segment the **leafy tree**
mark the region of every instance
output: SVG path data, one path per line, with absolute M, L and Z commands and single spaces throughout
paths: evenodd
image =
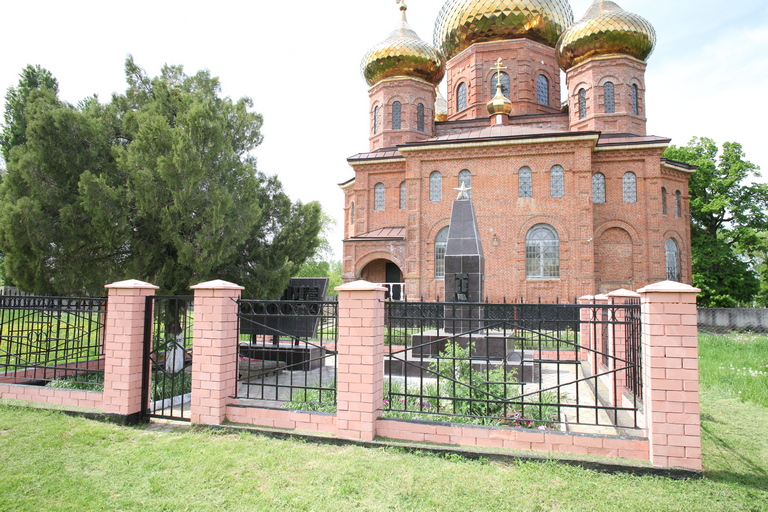
M 691 178 L 689 185 L 692 237 L 693 284 L 703 290 L 698 301 L 702 305 L 712 307 L 732 307 L 740 303 L 752 303 L 759 291 L 760 284 L 756 268 L 756 256 L 768 249 L 768 241 L 764 236 L 768 229 L 768 185 L 752 182 L 752 178 L 759 177 L 759 167 L 746 160 L 740 144 L 725 142 L 721 152 L 713 140 L 706 138 L 693 138 L 686 147 L 670 146 L 664 153 L 665 158 L 696 165 L 698 169 Z
M 245 294 L 258 297 L 277 296 L 291 275 L 318 248 L 322 214 L 319 203 L 292 203 L 276 178 L 258 172 L 250 152 L 261 142 L 261 116 L 249 111 L 252 102 L 246 98 L 236 101 L 220 96 L 219 81 L 204 70 L 188 77 L 180 66 L 167 66 L 152 80 L 129 57 L 126 62 L 127 91 L 103 106 L 93 97 L 74 107 L 61 103 L 52 90 L 33 91 L 23 113 L 28 122 L 25 143 L 10 151 L 7 180 L 2 185 L 3 206 L 0 210 L 0 239 L 6 252 L 6 271 L 23 288 L 54 293 L 101 292 L 104 283 L 128 276 L 152 282 L 169 294 L 188 293 L 189 285 L 215 278 L 227 279 L 246 286 Z

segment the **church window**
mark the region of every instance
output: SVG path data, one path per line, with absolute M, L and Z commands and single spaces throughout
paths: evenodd
M 559 238 L 557 232 L 553 227 L 546 224 L 538 224 L 531 228 L 526 235 L 526 278 L 558 278 L 560 274 L 559 249 Z
M 603 87 L 604 93 L 604 109 L 605 113 L 615 113 L 615 102 L 614 85 L 611 81 L 605 83 Z
M 472 184 L 471 175 L 470 171 L 465 169 L 459 172 L 458 179 L 459 187 L 465 184 L 465 188 L 471 188 Z M 471 190 L 467 194 L 471 199 Z
M 519 170 L 518 177 L 518 194 L 520 198 L 529 198 L 533 196 L 532 191 L 532 170 L 528 167 L 523 167 Z
M 631 87 L 631 93 L 632 113 L 635 115 L 639 115 L 639 97 L 638 99 L 639 93 L 638 87 L 635 83 Z
M 350 224 L 354 224 L 355 220 L 355 203 L 353 202 L 351 202 L 350 207 Z
M 586 96 L 586 90 L 582 88 L 579 90 L 578 95 L 579 115 L 579 119 L 584 119 L 586 116 L 587 105 Z
M 377 183 L 374 188 L 374 210 L 385 210 L 385 186 L 381 183 Z
M 564 197 L 564 172 L 563 167 L 559 165 L 556 165 L 551 168 L 550 173 L 550 193 L 551 197 Z
M 677 242 L 672 237 L 665 242 L 666 268 L 666 279 L 672 281 L 680 282 L 681 277 L 680 272 L 680 251 Z
M 667 189 L 664 187 L 662 187 L 661 191 L 662 215 L 667 215 L 668 211 L 667 204 Z
M 441 172 L 435 171 L 430 174 L 429 181 L 429 201 L 442 201 L 442 177 Z
M 592 176 L 592 199 L 593 203 L 605 203 L 606 199 L 605 176 L 601 173 L 597 173 Z
M 681 217 L 682 215 L 682 196 L 680 191 L 676 191 L 675 194 L 675 217 Z
M 373 133 L 376 134 L 379 132 L 380 114 L 380 107 L 376 106 L 374 109 L 373 129 Z
M 539 104 L 544 105 L 549 105 L 549 82 L 548 78 L 544 74 L 539 74 L 537 80 L 537 99 Z
M 636 175 L 632 172 L 626 172 L 623 177 L 623 195 L 624 203 L 633 203 L 637 202 L 637 190 Z
M 402 182 L 400 185 L 399 197 L 399 201 L 400 209 L 405 209 L 406 207 L 406 183 Z
M 399 101 L 395 101 L 392 106 L 392 130 L 401 130 L 401 104 Z
M 510 86 L 510 78 L 507 73 L 501 72 L 501 85 L 502 93 L 505 97 L 510 98 L 511 89 Z M 491 81 L 491 97 L 495 96 L 497 88 L 497 83 L 499 75 L 497 72 L 493 77 Z
M 445 259 L 448 237 L 449 228 L 444 226 L 437 234 L 435 238 L 434 250 L 435 254 L 435 278 L 444 278 L 445 274 Z
M 457 111 L 460 111 L 466 108 L 467 104 L 467 88 L 466 83 L 463 82 L 458 85 L 457 92 Z
M 422 132 L 425 131 L 425 108 L 423 103 L 418 103 L 417 108 L 417 130 Z

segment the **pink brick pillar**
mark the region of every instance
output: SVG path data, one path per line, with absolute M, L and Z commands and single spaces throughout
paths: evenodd
M 698 364 L 698 341 L 696 295 L 700 290 L 677 282 L 665 281 L 647 286 L 640 290 L 642 314 L 642 341 L 643 391 L 651 460 L 654 466 L 665 467 L 680 467 L 698 471 L 702 469 L 701 454 Z
M 631 321 L 628 315 L 628 309 L 616 308 L 614 312 L 616 323 L 610 330 L 609 351 L 616 359 L 609 359 L 609 369 L 613 370 L 628 366 L 627 359 L 627 338 L 630 328 L 627 323 Z M 621 395 L 627 390 L 628 370 L 620 370 L 611 374 L 610 399 L 612 404 L 620 406 L 622 402 Z M 628 300 L 641 298 L 638 293 L 624 289 L 619 289 L 608 294 L 609 301 L 618 306 L 626 304 Z
M 372 440 L 376 434 L 376 421 L 381 416 L 383 403 L 384 327 L 384 308 L 385 288 L 365 281 L 355 281 L 336 288 L 339 292 L 339 331 L 337 365 L 337 434 L 341 437 L 363 440 Z
M 589 295 L 583 296 L 578 299 L 578 304 L 583 306 L 580 310 L 580 321 L 581 319 L 579 338 L 579 350 L 578 359 L 585 361 L 590 357 L 591 352 L 589 351 L 591 340 L 594 334 L 594 327 L 590 322 L 592 319 L 593 309 L 588 307 L 594 303 L 594 296 Z
M 141 281 L 129 280 L 110 284 L 105 287 L 108 291 L 108 307 L 105 331 L 104 354 L 105 363 L 104 376 L 103 409 L 107 413 L 123 415 L 132 421 L 140 416 L 142 404 L 143 348 L 146 297 L 153 295 L 158 287 Z
M 190 288 L 194 291 L 194 313 L 191 404 L 190 405 L 192 423 L 220 424 L 225 420 L 227 403 L 230 397 L 235 395 L 237 378 L 238 331 L 237 304 L 243 287 L 232 283 L 218 280 L 195 285 Z

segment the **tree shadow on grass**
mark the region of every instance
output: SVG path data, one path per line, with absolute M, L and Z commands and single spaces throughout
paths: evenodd
M 717 481 L 751 487 L 763 491 L 768 491 L 768 472 L 766 468 L 766 461 L 761 458 L 754 459 L 749 457 L 744 449 L 715 432 L 717 428 L 713 428 L 713 423 L 720 423 L 710 415 L 704 414 L 701 418 L 702 441 L 707 440 L 713 445 L 717 447 L 717 450 L 708 450 L 704 452 L 706 466 L 716 466 L 715 470 L 705 468 L 704 473 L 706 478 Z

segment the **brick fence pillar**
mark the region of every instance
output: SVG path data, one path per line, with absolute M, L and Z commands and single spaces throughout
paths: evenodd
M 144 375 L 143 355 L 146 297 L 153 295 L 158 287 L 147 283 L 135 280 L 128 280 L 105 285 L 108 292 L 108 301 L 104 343 L 104 381 L 103 404 L 104 412 L 125 416 L 128 421 L 137 421 L 141 413 L 142 401 L 142 384 Z
M 618 307 L 613 309 L 611 321 L 616 320 L 609 334 L 609 354 L 614 357 L 609 358 L 608 370 L 629 366 L 627 347 L 628 335 L 631 342 L 631 317 L 626 309 Z M 611 374 L 609 390 L 611 405 L 622 406 L 622 395 L 627 389 L 629 375 L 628 370 L 618 370 Z M 609 302 L 617 306 L 625 305 L 632 299 L 636 305 L 640 297 L 638 293 L 624 289 L 620 289 L 608 293 Z
M 591 353 L 589 349 L 594 333 L 595 326 L 591 323 L 594 308 L 589 307 L 594 303 L 594 296 L 589 295 L 578 298 L 578 304 L 582 306 L 579 310 L 580 321 L 579 344 L 579 350 L 577 356 L 579 360 L 587 361 Z
M 221 424 L 225 418 L 228 399 L 236 394 L 238 339 L 238 331 L 237 302 L 244 287 L 224 281 L 216 280 L 199 284 L 191 287 L 194 292 L 194 308 L 191 404 L 190 405 L 191 419 L 192 423 Z
M 698 471 L 702 469 L 701 454 L 698 364 L 698 339 L 696 297 L 699 290 L 688 285 L 669 281 L 665 281 L 647 286 L 639 290 L 641 296 L 642 334 L 643 393 L 651 462 L 656 467 L 680 467 Z
M 384 343 L 384 308 L 385 288 L 365 281 L 355 281 L 336 288 L 339 292 L 339 329 L 337 365 L 337 434 L 341 437 L 363 440 L 372 440 L 376 434 L 376 421 L 381 416 L 383 403 Z

